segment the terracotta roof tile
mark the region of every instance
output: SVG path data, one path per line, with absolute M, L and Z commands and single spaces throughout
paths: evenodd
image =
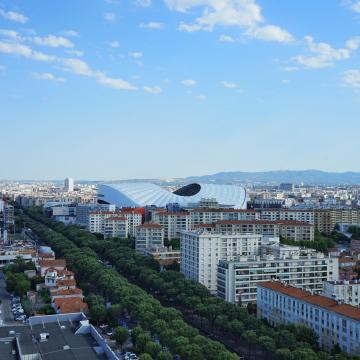
M 360 321 L 360 308 L 355 307 L 347 304 L 338 304 L 335 300 L 319 295 L 313 295 L 305 290 L 286 285 L 280 282 L 276 281 L 270 281 L 266 282 L 258 283 L 258 286 L 264 287 L 283 294 L 317 306 L 347 317 Z

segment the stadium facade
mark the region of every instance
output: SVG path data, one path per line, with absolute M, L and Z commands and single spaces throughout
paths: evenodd
M 189 184 L 173 192 L 169 191 L 162 187 L 152 183 L 138 182 L 120 182 L 118 183 L 106 183 L 98 185 L 98 201 L 104 203 L 114 203 L 118 208 L 127 207 L 142 207 L 154 205 L 158 207 L 164 207 L 168 204 L 177 203 L 182 207 L 196 207 L 199 202 L 204 199 L 215 199 L 221 206 L 241 209 L 246 208 L 247 202 L 247 195 L 246 191 L 243 187 L 232 185 L 225 185 L 198 183 Z

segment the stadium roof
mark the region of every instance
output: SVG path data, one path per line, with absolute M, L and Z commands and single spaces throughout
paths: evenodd
M 163 207 L 170 203 L 177 203 L 182 207 L 193 206 L 203 199 L 215 199 L 220 204 L 224 206 L 232 207 L 241 209 L 246 207 L 246 192 L 243 187 L 232 185 L 225 185 L 198 183 L 189 184 L 181 188 L 174 192 L 169 191 L 153 183 L 127 182 L 121 182 L 119 183 L 114 183 L 100 184 L 98 187 L 98 200 L 102 202 L 112 203 L 119 207 L 143 207 L 149 205 L 154 205 L 159 207 Z

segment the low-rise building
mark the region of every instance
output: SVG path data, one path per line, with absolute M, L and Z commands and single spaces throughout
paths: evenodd
M 160 248 L 164 247 L 164 229 L 161 225 L 153 223 L 148 223 L 137 226 L 136 230 L 135 243 L 135 249 L 138 251 L 144 251 L 145 249 Z
M 257 302 L 257 317 L 266 321 L 275 326 L 282 324 L 301 324 L 310 328 L 317 334 L 320 347 L 330 352 L 337 344 L 343 352 L 359 356 L 360 352 L 359 340 L 360 334 L 360 309 L 346 304 L 339 303 L 332 299 L 319 295 L 315 295 L 311 292 L 287 285 L 278 281 L 258 283 Z
M 323 284 L 323 295 L 339 302 L 359 307 L 360 305 L 360 281 L 358 280 L 349 281 L 345 280 L 340 281 L 325 281 Z
M 58 259 L 54 260 L 40 260 L 37 265 L 38 270 L 39 268 L 40 276 L 45 276 L 46 271 L 51 268 L 56 270 L 60 270 L 61 271 L 66 270 L 66 260 L 62 259 Z
M 43 359 L 50 360 L 77 360 L 81 359 L 94 360 L 119 360 L 119 357 L 115 354 L 95 327 L 91 325 L 85 315 L 79 311 L 66 314 L 46 315 L 30 317 L 28 324 L 22 325 L 17 324 L 0 326 L 0 356 L 1 360 L 16 360 L 14 359 L 27 360 Z
M 151 256 L 155 259 L 154 260 L 158 261 L 160 265 L 164 266 L 166 265 L 170 265 L 174 263 L 180 263 L 180 250 L 175 250 L 171 248 L 173 247 L 160 247 L 158 248 L 154 248 L 146 249 L 143 251 L 144 255 Z
M 289 284 L 306 289 L 310 289 L 318 293 L 322 291 L 323 281 L 338 279 L 338 263 L 336 258 L 327 257 L 321 253 L 304 251 L 298 247 L 277 246 L 279 249 L 277 254 L 271 254 L 260 256 L 241 256 L 237 259 L 232 261 L 220 260 L 218 267 L 217 280 L 218 287 L 217 290 L 218 295 L 227 301 L 245 306 L 249 303 L 256 303 L 257 285 L 262 282 L 277 279 L 288 282 Z

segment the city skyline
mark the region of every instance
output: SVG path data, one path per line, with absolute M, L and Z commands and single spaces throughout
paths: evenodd
M 279 169 L 320 169 L 339 172 L 360 169 L 356 162 L 359 151 L 358 131 L 360 75 L 359 57 L 360 37 L 360 2 L 347 0 L 305 2 L 236 0 L 220 1 L 169 0 L 156 2 L 142 0 L 129 2 L 113 0 L 81 1 L 73 2 L 67 1 L 47 3 L 2 0 L 0 5 L 0 114 L 2 139 L 0 149 L 3 154 L 1 178 L 20 179 L 61 179 L 68 174 L 77 179 L 172 178 L 229 171 L 261 171 Z

